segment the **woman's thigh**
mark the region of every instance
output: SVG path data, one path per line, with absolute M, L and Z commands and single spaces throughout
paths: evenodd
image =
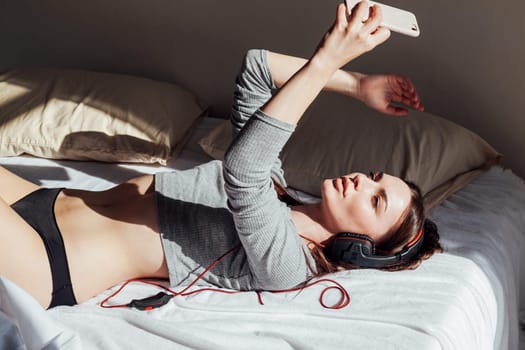
M 47 254 L 42 240 L 36 231 L 21 218 L 8 204 L 1 196 L 0 198 L 0 275 L 4 276 L 31 294 L 43 307 L 47 307 L 51 301 L 52 279 Z
M 31 182 L 26 180 L 1 166 L 0 167 L 0 195 L 7 204 L 10 205 L 23 197 L 39 188 L 39 186 Z

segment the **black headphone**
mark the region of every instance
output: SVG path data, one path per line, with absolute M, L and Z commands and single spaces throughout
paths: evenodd
M 400 262 L 408 260 L 414 256 L 420 249 L 423 243 L 424 233 L 422 228 L 411 242 L 410 242 L 399 252 L 393 255 L 388 256 L 380 255 L 375 255 L 375 243 L 368 235 L 346 232 L 341 232 L 334 236 L 323 250 L 326 257 L 331 261 L 351 264 L 363 268 L 379 268 L 394 265 Z

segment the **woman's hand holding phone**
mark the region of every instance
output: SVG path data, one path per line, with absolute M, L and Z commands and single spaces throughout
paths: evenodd
M 384 27 L 379 27 L 383 16 L 380 8 L 376 6 L 370 7 L 368 1 L 361 1 L 350 15 L 345 4 L 339 4 L 337 11 L 337 17 L 332 27 L 321 42 L 312 59 L 313 62 L 318 62 L 329 67 L 334 71 L 366 52 L 370 51 L 378 45 L 386 41 L 390 36 L 390 30 Z M 368 17 L 365 21 L 361 19 Z

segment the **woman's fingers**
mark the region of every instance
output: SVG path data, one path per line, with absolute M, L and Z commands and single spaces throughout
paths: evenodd
M 377 31 L 381 23 L 383 17 L 381 8 L 376 5 L 375 5 L 371 7 L 370 6 L 369 14 L 368 18 L 363 23 L 363 31 L 364 31 L 371 34 Z
M 358 4 L 349 14 L 345 4 L 340 4 L 337 8 L 335 20 L 331 28 L 325 35 L 318 47 L 316 54 L 321 62 L 327 67 L 331 68 L 339 68 L 362 54 L 371 50 L 378 45 L 387 40 L 391 32 L 387 29 L 379 27 L 382 17 L 381 10 L 374 7 L 370 13 L 370 7 L 368 2 L 364 1 Z
M 367 21 L 367 18 L 370 19 L 370 12 L 369 8 L 370 8 L 368 1 L 362 1 L 356 5 L 353 9 L 349 9 L 347 10 L 352 12 L 350 17 L 349 24 L 352 26 L 364 23 Z
M 397 116 L 404 116 L 408 114 L 408 110 L 406 108 L 390 105 L 386 107 L 385 113 L 386 113 Z
M 391 33 L 389 29 L 384 27 L 380 27 L 373 33 L 372 34 L 375 40 L 375 42 L 374 42 L 376 46 L 384 42 L 390 37 Z
M 398 76 L 396 79 L 396 86 L 395 90 L 397 97 L 395 98 L 402 100 L 402 103 L 415 108 L 421 111 L 424 109 L 416 90 L 415 87 L 408 77 Z
M 355 28 L 367 34 L 371 34 L 377 31 L 381 23 L 383 17 L 382 10 L 379 6 L 376 5 L 370 6 L 367 1 L 362 1 L 355 6 L 352 10 L 349 23 L 351 27 Z
M 405 105 L 420 111 L 423 111 L 424 108 L 420 101 L 418 97 L 416 96 L 409 98 L 402 96 L 397 95 L 393 95 L 391 99 L 392 101 L 393 102 Z
M 391 99 L 392 101 L 393 102 L 402 104 L 408 106 L 413 107 L 418 104 L 418 102 L 413 100 L 413 99 L 398 95 L 393 95 Z
M 420 111 L 425 110 L 416 91 L 414 86 L 408 78 L 403 76 L 393 75 L 388 78 L 389 84 L 388 82 L 390 93 L 388 94 L 390 103 L 402 104 Z M 402 110 L 394 110 L 389 107 L 388 113 L 393 114 L 402 113 Z
M 391 96 L 391 100 L 394 102 L 401 103 L 405 104 L 405 105 L 413 107 L 421 105 L 421 103 L 418 95 L 414 93 L 408 93 L 404 91 L 400 93 L 394 92 L 393 92 Z
M 345 29 L 348 25 L 348 21 L 346 5 L 342 3 L 338 5 L 336 13 L 336 17 L 335 26 L 340 28 L 341 29 Z
M 370 40 L 370 44 L 374 47 L 386 41 L 390 36 L 390 30 L 380 26 L 383 16 L 381 8 L 376 5 L 370 7 L 368 1 L 362 1 L 356 6 L 352 12 L 352 16 L 349 23 L 349 28 L 359 32 L 362 39 Z

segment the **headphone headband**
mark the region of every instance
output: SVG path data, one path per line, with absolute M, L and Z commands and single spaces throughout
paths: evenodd
M 370 237 L 366 235 L 347 232 L 343 232 L 338 234 L 332 239 L 330 244 L 324 250 L 325 255 L 331 260 L 350 264 L 364 268 L 379 268 L 394 265 L 400 262 L 408 260 L 418 253 L 423 243 L 424 239 L 424 231 L 422 227 L 413 239 L 399 252 L 393 255 L 387 256 L 379 255 L 375 255 L 375 243 Z
M 406 248 L 408 248 L 417 243 L 422 236 L 423 234 L 423 228 L 421 228 L 413 239 L 408 243 L 407 242 Z

